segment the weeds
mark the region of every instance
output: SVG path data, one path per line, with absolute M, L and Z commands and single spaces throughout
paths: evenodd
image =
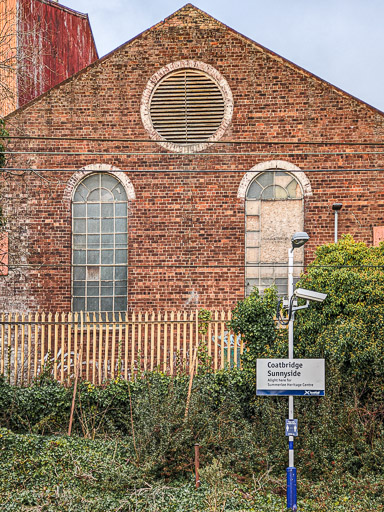
M 261 512 L 282 511 L 285 507 L 285 470 L 287 463 L 287 443 L 283 432 L 288 403 L 285 399 L 255 397 L 254 384 L 247 371 L 227 369 L 216 373 L 204 372 L 195 375 L 187 419 L 184 412 L 189 382 L 187 374 L 171 378 L 159 372 L 144 375 L 136 381 L 129 383 L 120 378 L 98 387 L 86 382 L 79 382 L 73 426 L 73 438 L 65 436 L 73 390 L 48 379 L 37 381 L 28 388 L 15 388 L 4 379 L 0 381 L 0 481 L 0 510 L 70 510 L 75 512 L 93 510 L 213 512 L 250 510 Z M 298 400 L 299 434 L 295 444 L 298 471 L 300 508 L 303 512 L 383 510 L 384 482 L 381 475 L 381 463 L 384 453 L 382 403 L 349 393 L 347 385 L 343 390 L 330 388 L 324 399 Z M 194 491 L 194 445 L 197 441 L 200 445 L 201 489 Z

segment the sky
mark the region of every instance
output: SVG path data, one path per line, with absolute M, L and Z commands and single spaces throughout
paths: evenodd
M 232 28 L 316 75 L 384 112 L 384 0 L 193 0 L 193 4 Z M 171 14 L 186 4 L 186 0 L 60 0 L 63 5 L 88 14 L 100 57 L 104 55 Z

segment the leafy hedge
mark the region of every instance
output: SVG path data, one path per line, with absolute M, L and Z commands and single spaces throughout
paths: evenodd
M 201 468 L 201 489 L 195 490 L 192 476 L 169 481 L 148 479 L 143 468 L 132 459 L 129 444 L 126 439 L 92 440 L 77 437 L 71 438 L 64 436 L 43 436 L 35 434 L 16 434 L 2 427 L 0 431 L 0 504 L 2 512 L 25 512 L 29 511 L 62 512 L 211 512 L 223 511 L 278 512 L 285 509 L 284 478 L 271 477 L 268 471 L 256 475 L 249 483 L 235 476 L 218 458 Z M 299 508 L 302 512 L 347 511 L 383 511 L 384 482 L 376 477 L 355 479 L 334 472 L 331 480 L 326 484 L 299 478 Z
M 68 421 L 72 391 L 54 383 L 37 383 L 29 388 L 14 388 L 3 382 L 0 388 L 2 423 L 10 422 L 13 430 L 4 427 L 0 428 L 0 510 L 9 511 L 144 511 L 201 512 L 221 510 L 270 512 L 283 510 L 285 501 L 285 473 L 287 450 L 284 426 L 287 405 L 285 399 L 252 399 L 251 405 L 244 403 L 245 373 L 236 370 L 198 376 L 193 392 L 188 417 L 184 417 L 187 388 L 187 379 L 171 379 L 160 374 L 145 375 L 143 380 L 130 385 L 123 381 L 112 382 L 99 389 L 83 382 L 79 390 L 75 422 L 75 435 L 70 438 L 64 434 Z M 324 400 L 314 399 L 299 402 L 300 436 L 296 443 L 296 460 L 299 478 L 298 490 L 300 510 L 310 512 L 328 510 L 351 511 L 384 510 L 384 480 L 380 473 L 384 447 L 382 431 L 369 440 L 351 401 L 340 408 L 337 401 L 328 396 Z M 193 480 L 194 445 L 197 441 L 201 446 L 201 489 L 195 492 Z M 23 409 L 27 401 L 37 403 L 44 399 L 47 408 Z M 130 411 L 130 395 L 132 406 L 132 422 Z
M 134 383 L 118 380 L 97 388 L 86 382 L 80 384 L 77 396 L 73 431 L 76 436 L 92 439 L 124 439 L 131 459 L 140 466 L 147 478 L 169 478 L 190 474 L 193 470 L 193 445 L 198 442 L 201 446 L 202 464 L 211 464 L 216 457 L 235 474 L 247 480 L 264 471 L 277 475 L 283 474 L 287 463 L 287 443 L 284 434 L 284 422 L 287 412 L 287 399 L 255 396 L 254 379 L 247 371 L 225 370 L 214 374 L 209 372 L 196 377 L 187 418 L 185 413 L 188 384 L 188 377 L 171 378 L 160 373 L 149 374 Z M 330 476 L 335 469 L 356 476 L 380 471 L 384 452 L 384 443 L 382 414 L 376 401 L 356 402 L 355 394 L 345 389 L 342 394 L 331 389 L 325 398 L 304 398 L 295 402 L 301 432 L 295 444 L 300 474 L 311 479 Z M 0 385 L 0 425 L 16 433 L 63 435 L 67 430 L 73 390 L 52 382 L 38 382 L 27 388 L 16 388 L 2 381 Z
M 322 303 L 312 303 L 308 309 L 297 312 L 295 317 L 294 332 L 295 357 L 325 358 L 327 366 L 328 389 L 335 384 L 342 390 L 354 388 L 357 395 L 364 393 L 380 400 L 384 389 L 384 284 L 384 242 L 378 247 L 368 247 L 363 243 L 355 242 L 351 236 L 345 236 L 336 244 L 325 245 L 317 249 L 316 258 L 299 281 L 298 286 L 326 293 L 328 298 Z M 270 289 L 261 297 L 257 290 L 248 298 L 238 303 L 233 313 L 231 327 L 245 338 L 249 351 L 245 359 L 245 366 L 253 371 L 256 359 L 262 357 L 287 357 L 287 329 L 274 329 L 274 319 L 277 303 L 277 297 L 274 289 Z

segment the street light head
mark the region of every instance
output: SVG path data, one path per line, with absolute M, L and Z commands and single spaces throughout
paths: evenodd
M 308 241 L 310 237 L 309 236 L 306 232 L 297 232 L 291 237 L 292 249 L 293 249 L 301 247 Z
M 332 210 L 336 211 L 340 211 L 343 205 L 341 204 L 343 203 L 334 203 L 332 206 Z

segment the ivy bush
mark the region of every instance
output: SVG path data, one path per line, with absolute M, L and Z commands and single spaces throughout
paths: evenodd
M 353 386 L 357 393 L 376 393 L 375 399 L 380 398 L 384 389 L 384 370 L 382 362 L 384 357 L 384 243 L 377 247 L 368 247 L 363 243 L 356 243 L 351 236 L 346 236 L 337 243 L 320 247 L 317 251 L 315 260 L 309 267 L 307 272 L 300 282 L 300 286 L 317 290 L 328 294 L 326 301 L 321 304 L 315 304 L 306 311 L 298 312 L 295 324 L 295 349 L 298 357 L 324 357 L 331 370 L 337 373 L 340 386 Z

